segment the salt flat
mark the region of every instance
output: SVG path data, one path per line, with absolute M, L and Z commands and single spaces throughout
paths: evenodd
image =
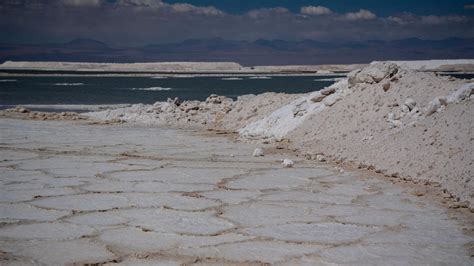
M 97 263 L 130 265 L 233 264 L 319 265 L 335 264 L 368 265 L 403 265 L 428 264 L 472 265 L 473 227 L 461 219 L 453 220 L 447 210 L 428 198 L 415 196 L 412 189 L 391 183 L 387 180 L 349 171 L 341 173 L 331 165 L 307 161 L 286 153 L 269 153 L 262 157 L 251 156 L 256 145 L 233 142 L 225 137 L 205 137 L 194 132 L 148 127 L 136 127 L 119 125 L 97 126 L 61 121 L 35 121 L 0 119 L 0 264 L 72 264 Z M 295 161 L 295 168 L 283 168 L 279 160 L 287 157 Z

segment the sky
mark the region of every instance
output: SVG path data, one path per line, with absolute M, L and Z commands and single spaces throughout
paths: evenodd
M 188 39 L 220 38 L 234 40 L 280 39 L 293 41 L 308 39 L 328 42 L 337 41 L 386 40 L 411 38 L 432 39 L 437 40 L 451 37 L 466 38 L 474 38 L 474 0 L 369 0 L 363 1 L 347 0 L 178 0 L 0 0 L 0 43 L 50 43 L 65 42 L 77 38 L 89 38 L 116 45 L 142 45 L 179 42 Z

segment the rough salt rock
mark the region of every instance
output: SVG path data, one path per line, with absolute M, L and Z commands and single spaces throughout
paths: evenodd
M 294 162 L 292 160 L 288 159 L 284 158 L 286 159 L 283 159 L 282 164 L 285 168 L 292 168 L 294 166 Z
M 344 173 L 345 172 L 342 168 L 338 167 L 335 167 L 335 171 L 336 170 L 340 173 Z
M 9 112 L 25 113 L 30 113 L 30 110 L 27 109 L 23 107 L 17 106 L 17 107 L 9 109 L 6 110 Z
M 176 97 L 173 99 L 169 98 L 167 99 L 167 103 L 174 104 L 172 105 L 179 106 L 181 104 L 181 100 L 177 97 Z M 137 104 L 139 105 L 134 105 L 134 107 L 141 108 L 143 108 L 144 105 L 142 104 Z
M 437 111 L 441 106 L 441 103 L 437 98 L 433 100 L 429 103 L 429 105 L 425 108 L 424 112 L 425 116 L 427 116 L 431 115 Z
M 199 104 L 195 103 L 192 103 L 188 105 L 184 108 L 185 113 L 186 112 L 187 113 L 193 110 L 197 110 L 195 111 L 199 110 Z
M 354 70 L 349 73 L 347 77 L 348 79 L 348 83 L 351 87 L 355 86 L 358 82 L 357 78 L 357 74 L 361 72 L 361 71 L 359 68 L 358 70 Z
M 327 96 L 320 93 L 319 93 L 317 94 L 312 98 L 311 99 L 312 102 L 320 102 Z
M 326 96 L 332 94 L 337 90 L 335 89 L 337 88 L 333 87 L 329 86 L 331 87 L 327 87 L 319 91 L 321 94 Z
M 326 106 L 330 106 L 329 107 L 333 105 L 337 102 L 341 100 L 343 98 L 339 95 L 333 95 L 330 97 L 326 97 L 323 101 L 323 102 Z
M 389 121 L 396 120 L 398 119 L 395 118 L 395 114 L 391 112 L 388 114 L 388 119 Z
M 206 103 L 215 104 L 220 104 L 227 101 L 228 102 L 232 102 L 232 99 L 228 98 L 224 96 L 219 96 L 215 94 L 211 94 L 205 101 Z
M 445 97 L 437 97 L 437 98 L 443 106 L 446 106 L 448 103 L 447 98 Z
M 18 107 L 17 109 L 16 107 L 16 111 L 20 113 L 27 113 L 31 112 L 27 109 L 22 107 Z
M 349 85 L 353 86 L 359 83 L 364 83 L 371 84 L 378 83 L 384 79 L 393 77 L 399 71 L 399 67 L 396 64 L 387 62 L 376 62 L 378 63 L 373 63 L 369 66 L 359 71 L 354 71 L 349 73 L 348 77 Z
M 471 95 L 474 95 L 474 83 L 469 83 L 462 86 L 454 92 L 448 96 L 446 100 L 447 100 L 448 103 L 457 103 L 467 98 L 470 98 Z
M 317 156 L 316 154 L 316 159 L 317 161 L 322 162 L 326 161 L 326 157 L 324 155 L 318 154 Z
M 403 125 L 403 123 L 401 121 L 397 120 L 389 120 L 389 122 L 392 128 L 396 128 L 404 126 Z
M 259 148 L 256 148 L 254 151 L 253 156 L 256 157 L 260 157 L 264 156 L 264 154 L 263 149 Z
M 413 108 L 410 112 L 410 114 L 414 115 L 415 114 L 419 112 L 419 108 L 417 107 Z
M 409 107 L 405 105 L 404 104 L 401 108 L 401 112 L 404 113 L 409 113 L 410 111 Z
M 403 104 L 409 108 L 409 110 L 413 110 L 414 109 L 416 105 L 416 101 L 415 101 L 411 98 L 407 98 L 409 99 L 406 99 L 405 103 Z

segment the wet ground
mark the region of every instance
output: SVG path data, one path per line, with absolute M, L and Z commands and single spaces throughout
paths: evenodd
M 200 136 L 192 132 L 143 127 L 82 125 L 71 122 L 47 122 L 0 119 L 0 264 L 55 264 L 90 263 L 136 265 L 225 264 L 324 265 L 328 264 L 391 265 L 435 264 L 472 265 L 474 261 L 471 256 L 474 238 L 467 233 L 473 228 L 449 217 L 448 210 L 428 198 L 413 196 L 413 190 L 382 179 L 347 171 L 342 173 L 330 165 L 302 160 L 288 154 L 275 153 L 256 158 L 252 156 L 255 145 L 232 142 L 225 138 Z M 283 168 L 279 160 L 289 157 L 295 161 L 295 168 Z

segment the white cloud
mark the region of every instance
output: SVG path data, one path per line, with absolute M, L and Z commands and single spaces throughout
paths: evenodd
M 396 23 L 400 25 L 404 25 L 412 23 L 416 23 L 419 22 L 420 18 L 417 16 L 411 13 L 407 12 L 404 12 L 395 16 L 390 16 L 386 19 L 389 21 Z
M 465 6 L 464 4 L 464 9 L 469 10 L 474 10 L 474 4 L 466 4 Z
M 419 16 L 409 12 L 405 12 L 398 15 L 388 17 L 387 20 L 396 23 L 400 25 L 417 24 L 432 25 L 440 25 L 454 23 L 458 24 L 468 22 L 469 18 L 465 16 L 459 15 L 455 15 L 439 16 L 435 15 Z
M 207 7 L 198 7 L 190 4 L 184 3 L 178 3 L 170 6 L 172 10 L 179 13 L 192 12 L 198 14 L 213 16 L 219 15 L 223 15 L 225 13 L 220 10 L 216 8 L 211 6 Z
M 468 21 L 468 18 L 464 16 L 457 15 L 443 16 L 430 15 L 428 16 L 421 16 L 421 22 L 424 24 L 435 25 L 451 23 L 460 23 Z
M 144 9 L 144 8 L 159 9 L 166 10 L 170 10 L 177 13 L 191 13 L 203 15 L 212 16 L 223 15 L 224 12 L 212 6 L 202 7 L 186 3 L 182 3 L 170 4 L 165 3 L 159 0 L 120 0 L 117 4 L 124 6 L 131 6 Z
M 124 6 L 128 6 L 146 8 L 156 8 L 154 9 L 161 8 L 166 6 L 168 5 L 159 0 L 119 0 L 118 2 L 117 0 L 117 5 Z
M 361 9 L 357 12 L 354 12 L 346 13 L 344 16 L 345 19 L 350 20 L 371 20 L 377 18 L 377 16 L 369 10 Z
M 101 0 L 61 0 L 61 2 L 62 4 L 67 6 L 82 7 L 96 7 L 101 5 Z
M 301 14 L 308 15 L 327 15 L 332 13 L 332 12 L 329 8 L 321 6 L 303 6 L 305 7 L 301 7 L 300 12 Z
M 280 7 L 276 7 L 274 8 L 267 8 L 255 9 L 248 12 L 247 11 L 247 16 L 248 16 L 254 19 L 269 17 L 277 15 L 284 15 L 292 13 L 286 8 Z

